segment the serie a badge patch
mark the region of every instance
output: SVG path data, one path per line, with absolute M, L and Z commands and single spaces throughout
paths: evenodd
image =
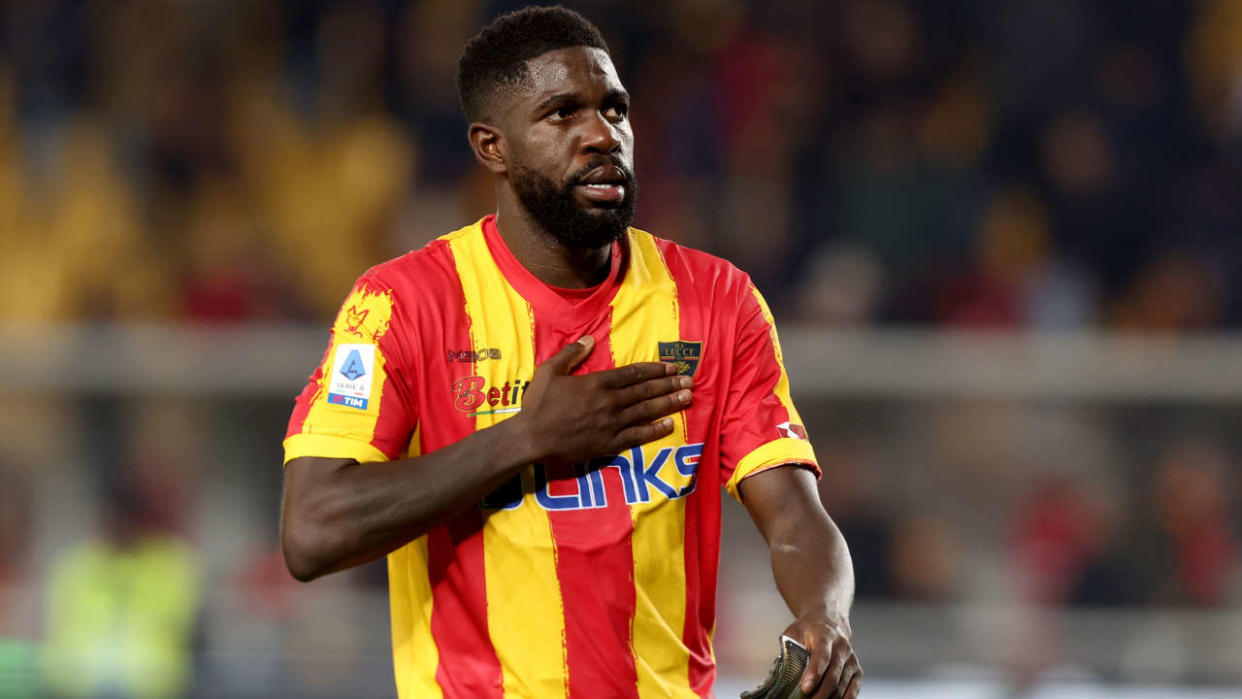
M 375 362 L 375 346 L 371 344 L 352 344 L 341 344 L 336 347 L 332 373 L 329 379 L 328 403 L 367 411 L 370 402 Z
M 698 367 L 702 354 L 702 342 L 674 341 L 676 342 L 658 342 L 658 351 L 659 361 L 673 363 L 677 368 L 677 374 L 693 375 Z

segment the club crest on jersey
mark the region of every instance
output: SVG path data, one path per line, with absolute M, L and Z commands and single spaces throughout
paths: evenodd
M 336 347 L 332 372 L 329 378 L 329 389 L 327 399 L 329 403 L 363 410 L 368 408 L 373 383 L 375 350 L 375 346 L 371 344 L 341 344 Z
M 702 347 L 703 342 L 674 341 L 676 342 L 658 342 L 658 351 L 659 361 L 673 363 L 677 368 L 677 373 L 692 376 L 695 372 L 701 359 Z

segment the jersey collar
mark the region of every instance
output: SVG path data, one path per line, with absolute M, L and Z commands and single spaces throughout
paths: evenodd
M 594 287 L 583 289 L 564 289 L 546 284 L 538 279 L 516 259 L 497 230 L 494 214 L 486 216 L 480 223 L 486 243 L 493 259 L 509 284 L 532 306 L 551 313 L 572 313 L 572 320 L 594 317 L 608 305 L 616 295 L 623 278 L 627 246 L 616 240 L 612 245 L 609 273 L 604 281 Z

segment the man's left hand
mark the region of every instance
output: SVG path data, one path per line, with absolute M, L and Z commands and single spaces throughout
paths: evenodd
M 803 644 L 811 652 L 808 666 L 801 679 L 801 688 L 804 695 L 812 699 L 856 699 L 859 693 L 863 675 L 863 671 L 851 644 L 851 630 L 848 620 L 832 620 L 819 615 L 805 617 L 796 621 L 785 630 L 785 634 Z

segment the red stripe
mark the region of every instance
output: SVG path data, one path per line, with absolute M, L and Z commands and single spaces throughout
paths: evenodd
M 435 676 L 447 699 L 473 699 L 477 697 L 502 697 L 502 670 L 489 635 L 483 532 L 483 512 L 472 509 L 461 514 L 428 535 L 429 575 L 433 598 L 431 630 L 441 658 Z M 473 371 L 473 365 L 428 361 L 421 366 L 425 369 L 422 411 L 431 419 L 424 421 L 420 436 L 424 453 L 456 442 L 475 431 L 474 420 L 465 417 L 453 408 L 449 388 L 457 371 L 465 375 Z M 429 275 L 419 283 L 426 284 L 442 279 L 446 282 L 442 288 L 425 290 L 426 297 L 438 299 L 437 306 L 446 310 L 442 317 L 421 319 L 430 327 L 419 327 L 425 338 L 435 338 L 433 330 L 451 347 L 471 347 L 470 324 L 460 283 L 454 267 L 449 275 Z M 452 267 L 452 257 L 446 244 L 439 251 L 448 256 L 448 267 Z M 423 350 L 440 352 L 439 345 L 429 342 Z
M 502 697 L 502 672 L 488 633 L 483 537 L 483 517 L 481 512 L 470 510 L 428 534 L 429 576 L 433 597 L 431 628 L 441 660 L 435 673 L 446 698 Z
M 700 697 L 710 697 L 717 670 L 712 658 L 709 633 L 714 624 L 717 575 L 720 546 L 721 490 L 720 471 L 713 466 L 719 463 L 718 435 L 707 431 L 715 428 L 706 409 L 698 410 L 692 408 L 685 413 L 688 442 L 704 441 L 705 446 L 700 462 L 695 491 L 685 499 L 684 556 L 686 584 L 686 610 L 682 639 L 689 651 L 688 680 L 690 688 Z M 700 296 L 713 290 L 697 288 L 686 260 L 670 242 L 658 240 L 658 247 L 676 284 L 678 302 L 680 340 L 704 342 L 703 353 L 694 376 L 697 386 L 707 387 L 720 384 L 718 353 L 732 344 L 728 338 L 707 337 Z M 712 279 L 712 275 L 702 275 L 699 280 Z M 705 407 L 711 400 L 703 400 Z
M 412 322 L 403 317 L 408 311 L 396 304 L 402 297 L 396 296 L 391 313 L 392 319 L 388 332 L 378 341 L 380 350 L 386 359 L 384 367 L 386 378 L 380 390 L 380 405 L 371 441 L 371 445 L 392 459 L 402 458 L 408 448 L 415 425 L 418 421 L 416 397 L 410 394 L 410 378 L 413 374 L 407 368 L 411 363 L 402 355 L 405 348 L 419 347 L 416 336 L 410 337 L 407 326 Z
M 685 507 L 685 531 L 686 611 L 682 639 L 689 651 L 688 680 L 691 689 L 701 697 L 710 696 L 717 669 L 712 658 L 710 632 L 715 620 L 717 570 L 720 546 L 720 483 L 715 469 L 705 468 L 700 473 L 696 491 L 688 496 Z M 714 463 L 719 453 L 713 448 L 705 450 L 699 463 L 707 465 Z
M 310 376 L 307 385 L 295 400 L 295 404 L 286 433 L 286 438 L 301 433 L 306 419 L 315 399 L 319 393 L 323 376 L 323 364 L 327 362 L 329 354 L 332 348 L 332 344 L 330 340 L 323 359 Z
M 784 368 L 777 357 L 773 323 L 767 319 L 752 287 L 748 283 L 740 308 L 741 327 L 734 344 L 739 358 L 732 370 L 732 381 L 736 389 L 730 400 L 737 406 L 743 406 L 744 414 L 734 413 L 732 426 L 728 426 L 732 453 L 729 458 L 734 464 L 747 454 L 769 442 L 784 436 L 776 427 L 780 424 L 788 421 L 792 418 L 788 409 L 776 392 Z
M 565 650 L 570 698 L 613 697 L 637 697 L 637 675 L 632 647 L 632 624 L 636 603 L 633 579 L 634 564 L 631 537 L 633 526 L 630 511 L 625 501 L 620 475 L 613 468 L 604 468 L 603 481 L 607 499 L 607 508 L 549 510 L 565 619 Z M 601 318 L 596 326 L 567 332 L 555 328 L 556 317 L 541 316 L 536 309 L 535 336 L 536 356 L 541 362 L 588 331 L 596 340 L 595 349 L 575 373 L 605 370 L 613 366 L 609 341 L 610 318 Z M 572 473 L 550 473 L 549 493 L 560 495 L 578 492 L 578 484 Z

